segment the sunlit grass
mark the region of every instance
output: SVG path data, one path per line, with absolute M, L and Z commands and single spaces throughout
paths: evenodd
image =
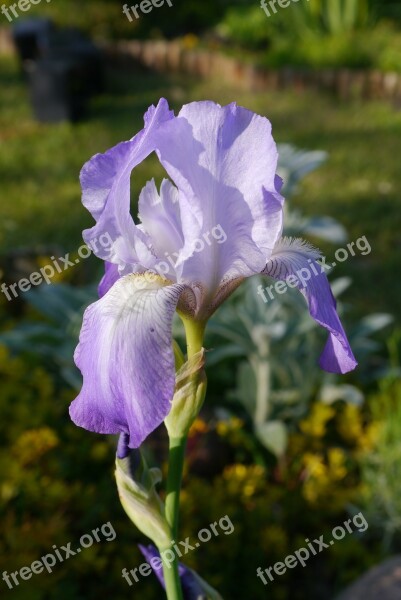
M 17 64 L 3 60 L 0 64 L 0 177 L 2 188 L 0 211 L 0 250 L 3 254 L 12 248 L 42 243 L 55 243 L 69 251 L 75 250 L 81 242 L 81 231 L 93 222 L 80 202 L 79 172 L 84 162 L 97 152 L 102 152 L 119 141 L 130 138 L 141 128 L 143 113 L 150 104 L 165 96 L 175 108 L 188 101 L 207 98 L 226 103 L 233 100 L 271 118 L 276 141 L 292 143 L 302 148 L 326 150 L 329 154 L 328 162 L 305 180 L 293 204 L 308 214 L 328 214 L 340 220 L 349 232 L 350 241 L 366 235 L 372 246 L 372 255 L 352 258 L 337 269 L 338 275 L 351 274 L 355 281 L 351 294 L 364 313 L 374 310 L 389 310 L 396 313 L 400 302 L 401 286 L 399 282 L 401 238 L 400 228 L 401 186 L 400 168 L 401 142 L 401 112 L 386 103 L 341 102 L 328 95 L 311 92 L 299 94 L 289 91 L 254 93 L 235 90 L 216 82 L 195 82 L 186 77 L 165 78 L 137 72 L 113 75 L 111 90 L 93 101 L 87 120 L 75 125 L 67 124 L 46 125 L 35 123 L 31 114 L 27 90 L 18 73 Z M 132 197 L 134 203 L 144 182 L 153 176 L 160 177 L 161 169 L 152 157 L 137 169 L 132 179 Z M 325 247 L 328 254 L 336 248 Z

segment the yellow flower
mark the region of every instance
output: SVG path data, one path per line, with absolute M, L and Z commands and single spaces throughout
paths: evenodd
M 198 434 L 202 434 L 206 433 L 209 429 L 208 425 L 207 424 L 203 419 L 199 418 L 197 418 L 191 427 L 189 433 L 189 437 L 194 437 Z
M 325 476 L 326 468 L 322 456 L 320 455 L 309 453 L 305 453 L 304 458 L 304 464 L 308 473 L 308 477 L 319 478 Z
M 266 473 L 263 467 L 256 465 L 247 466 L 240 464 L 236 464 L 228 467 L 224 470 L 223 477 L 229 491 L 233 495 L 240 495 L 243 499 L 248 499 L 254 496 L 265 486 Z
M 229 420 L 219 421 L 216 426 L 216 431 L 222 438 L 231 434 L 235 434 L 237 431 L 242 430 L 244 424 L 242 420 L 236 417 L 231 417 Z
M 328 451 L 328 460 L 329 464 L 330 478 L 337 481 L 342 479 L 346 476 L 347 472 L 345 465 L 346 461 L 346 457 L 345 453 L 342 449 L 338 448 L 330 448 Z
M 16 441 L 13 448 L 13 452 L 22 464 L 27 464 L 36 462 L 44 455 L 58 445 L 59 440 L 55 432 L 51 429 L 47 427 L 41 427 L 43 428 L 34 429 L 26 431 L 19 436 Z
M 334 408 L 322 403 L 316 403 L 313 407 L 311 413 L 307 418 L 300 422 L 300 428 L 303 433 L 310 436 L 319 438 L 324 436 L 326 432 L 326 426 L 329 420 L 333 418 L 335 414 Z
M 361 413 L 359 407 L 347 403 L 337 419 L 337 427 L 339 432 L 344 439 L 345 440 L 350 443 L 357 443 L 358 439 L 363 435 L 363 431 Z

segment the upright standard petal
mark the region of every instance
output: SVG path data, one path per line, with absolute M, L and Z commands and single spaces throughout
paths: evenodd
M 336 311 L 336 302 L 330 288 L 329 282 L 320 265 L 316 262 L 321 254 L 302 240 L 283 238 L 276 247 L 263 273 L 279 280 L 286 280 L 291 287 L 298 287 L 308 301 L 309 311 L 314 320 L 329 331 L 329 337 L 320 359 L 319 364 L 324 370 L 335 373 L 346 373 L 354 369 L 357 365 L 346 335 Z
M 175 369 L 172 342 L 172 321 L 176 306 L 184 287 L 180 285 L 166 285 L 166 280 L 156 277 L 154 283 L 149 283 L 146 277 L 138 275 L 128 275 L 116 282 L 106 295 L 86 310 L 79 343 L 74 356 L 76 363 L 83 375 L 83 386 L 79 395 L 71 404 L 70 413 L 72 420 L 78 425 L 94 432 L 107 434 L 129 433 L 129 445 L 133 448 L 138 447 L 149 434 L 165 419 L 171 407 L 175 384 Z
M 96 248 L 95 253 L 99 258 L 121 265 L 138 263 L 146 268 L 152 268 L 155 259 L 149 249 L 149 239 L 135 224 L 130 214 L 130 183 L 131 171 L 155 149 L 155 134 L 161 125 L 174 117 L 165 99 L 161 99 L 156 108 L 152 105 L 145 116 L 145 127 L 133 139 L 119 144 L 103 154 L 97 154 L 83 166 L 80 177 L 83 194 L 81 200 L 97 222 L 95 226 L 84 232 L 83 236 L 86 243 Z M 98 246 L 97 242 L 106 232 L 114 243 L 106 248 Z
M 196 102 L 183 107 L 177 118 L 165 124 L 158 136 L 157 153 L 164 167 L 180 190 L 179 198 L 185 244 L 181 254 L 182 268 L 181 281 L 186 282 L 190 278 L 204 282 L 209 289 L 213 289 L 225 279 L 248 276 L 261 271 L 282 231 L 282 210 L 283 200 L 279 193 L 279 181 L 276 177 L 277 151 L 271 133 L 271 127 L 268 120 L 234 104 L 222 107 L 212 102 Z M 227 234 L 224 243 L 217 243 L 212 234 L 217 226 Z M 202 251 L 194 250 L 194 243 L 198 240 Z

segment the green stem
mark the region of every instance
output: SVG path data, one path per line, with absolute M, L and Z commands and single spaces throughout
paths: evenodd
M 166 519 L 171 528 L 173 541 L 176 542 L 178 530 L 180 493 L 186 446 L 186 438 L 171 438 L 169 446 L 169 466 L 167 482 L 167 492 L 165 504 L 165 513 Z M 168 600 L 183 600 L 182 589 L 178 569 L 178 559 L 172 546 L 168 549 L 173 553 L 174 560 L 168 564 L 163 563 L 163 570 Z
M 163 562 L 163 570 L 165 586 L 167 597 L 168 600 L 183 600 L 183 596 L 181 583 L 178 570 L 178 561 L 176 556 L 174 562 L 168 565 Z
M 179 499 L 182 479 L 182 475 L 184 464 L 187 437 L 182 438 L 171 438 L 169 445 L 169 470 L 167 482 L 167 494 L 165 504 L 165 512 L 167 521 L 171 528 L 172 533 L 174 540 L 177 536 L 178 531 L 179 509 Z
M 173 538 L 172 542 L 176 543 L 178 534 L 180 493 L 185 456 L 187 437 L 181 438 L 170 438 L 169 443 L 169 462 L 166 493 L 165 508 L 165 513 L 166 519 L 171 528 Z M 167 600 L 183 600 L 182 588 L 179 575 L 178 566 L 178 559 L 172 547 L 173 543 L 169 549 L 173 552 L 174 558 L 173 562 L 168 565 L 163 562 L 163 570 L 167 596 Z M 185 329 L 186 335 L 188 359 L 201 350 L 203 346 L 203 339 L 205 327 L 205 323 L 197 322 L 187 319 L 181 316 Z

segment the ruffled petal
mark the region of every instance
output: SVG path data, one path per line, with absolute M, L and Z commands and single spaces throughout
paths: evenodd
M 177 118 L 167 123 L 158 133 L 157 153 L 164 167 L 179 189 L 179 197 L 182 219 L 182 228 L 185 242 L 180 258 L 182 265 L 181 281 L 198 280 L 207 284 L 213 290 L 217 283 L 225 279 L 247 276 L 262 271 L 282 230 L 283 200 L 279 193 L 279 181 L 276 177 L 277 151 L 271 133 L 271 126 L 268 120 L 233 104 L 223 107 L 211 102 L 196 102 L 183 107 Z
M 71 418 L 77 425 L 94 432 L 107 434 L 126 433 L 130 435 L 130 447 L 135 448 L 164 420 L 170 410 L 175 384 L 175 369 L 172 342 L 172 321 L 176 306 L 184 287 L 180 285 L 166 285 L 160 277 L 153 283 L 148 282 L 145 276 L 129 275 L 116 282 L 106 295 L 86 310 L 79 340 L 74 359 L 83 376 L 83 386 L 79 395 L 71 405 L 70 410 Z
M 95 226 L 84 232 L 83 236 L 86 243 L 91 246 L 98 257 L 120 265 L 139 264 L 146 268 L 151 268 L 155 260 L 149 249 L 149 240 L 145 233 L 136 227 L 130 213 L 130 179 L 132 169 L 144 160 L 155 148 L 156 134 L 159 127 L 174 116 L 163 98 L 156 107 L 151 106 L 145 116 L 145 127 L 133 139 L 119 144 L 103 154 L 97 154 L 83 166 L 80 177 L 83 194 L 82 199 L 83 204 L 91 213 L 97 222 Z M 102 245 L 102 236 L 108 236 L 107 247 Z
M 319 364 L 324 370 L 335 373 L 346 373 L 354 369 L 357 365 L 346 335 L 336 311 L 336 302 L 325 274 L 321 272 L 321 266 L 316 262 L 321 254 L 302 240 L 284 238 L 277 245 L 263 273 L 279 280 L 288 280 L 292 287 L 297 286 L 308 301 L 309 311 L 314 320 L 329 331 L 329 337 L 320 359 Z M 292 276 L 291 280 L 287 279 Z

